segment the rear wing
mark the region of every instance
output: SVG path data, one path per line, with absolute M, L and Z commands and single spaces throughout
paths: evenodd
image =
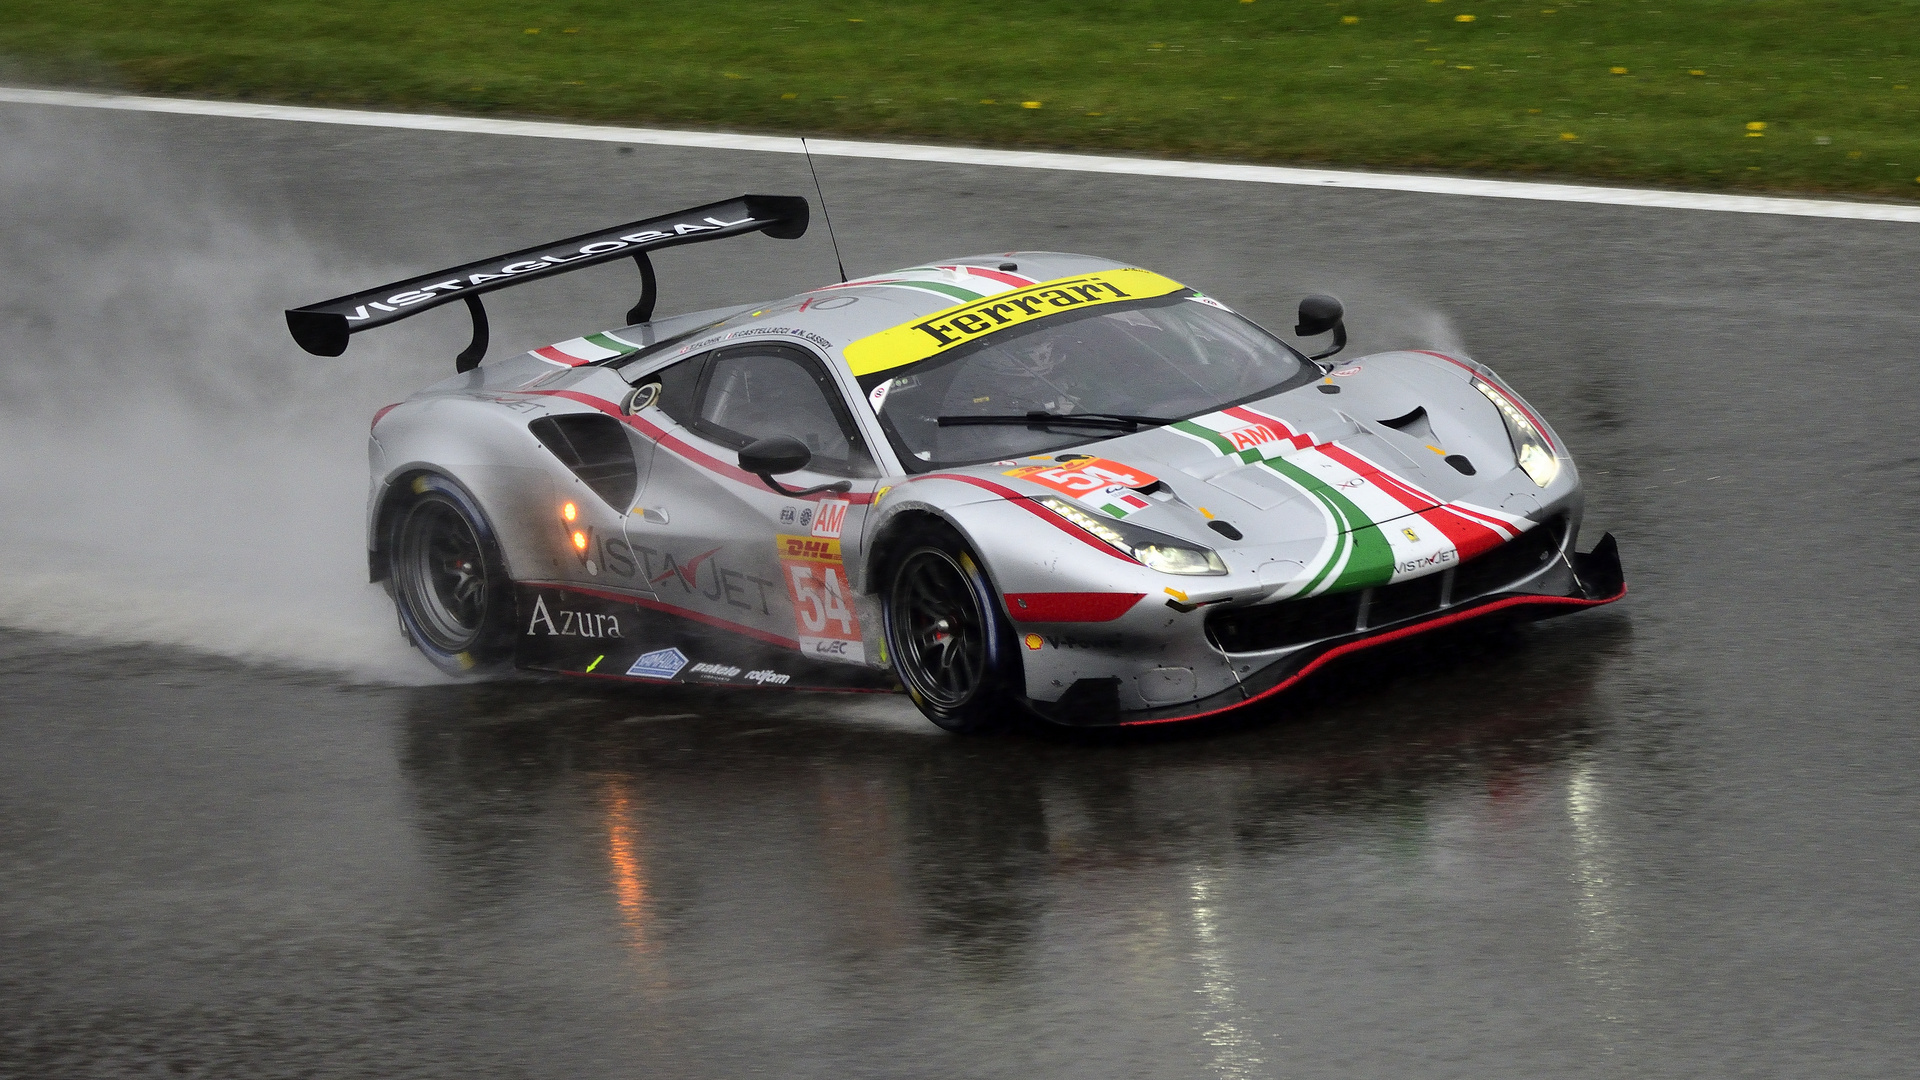
M 634 258 L 642 275 L 641 297 L 627 315 L 628 324 L 649 321 L 658 291 L 648 251 L 758 231 L 779 239 L 795 239 L 806 233 L 810 209 L 804 197 L 745 195 L 738 198 L 574 237 L 285 311 L 292 338 L 307 352 L 325 357 L 342 355 L 352 334 L 388 324 L 457 299 L 465 301 L 473 318 L 473 340 L 457 359 L 457 369 L 463 373 L 478 365 L 488 345 L 488 325 L 480 294 L 621 258 Z

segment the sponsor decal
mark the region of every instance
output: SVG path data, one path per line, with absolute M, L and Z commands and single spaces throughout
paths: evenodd
M 536 604 L 525 634 L 531 636 L 570 636 L 592 638 L 618 638 L 622 636 L 617 615 L 575 611 L 558 607 L 548 608 L 543 595 L 536 595 Z
M 850 599 L 853 591 L 847 586 L 840 541 L 833 538 L 782 534 L 776 537 L 782 571 L 793 606 L 797 635 L 802 652 L 817 659 L 865 663 L 861 627 Z
M 1359 374 L 1362 370 L 1360 365 L 1356 364 L 1330 372 L 1331 376 L 1344 377 Z
M 886 380 L 876 385 L 869 394 L 870 406 L 877 415 L 882 411 L 894 380 Z
M 1447 548 L 1424 555 L 1402 560 L 1395 564 L 1395 575 L 1417 575 L 1443 568 L 1456 561 L 1456 554 L 1453 549 Z
M 1064 464 L 1025 466 L 1004 471 L 1003 475 L 1039 484 L 1071 497 L 1082 504 L 1120 518 L 1153 505 L 1129 489 L 1148 487 L 1158 483 L 1158 478 L 1150 474 L 1104 458 L 1083 458 Z
M 717 679 L 730 680 L 740 675 L 742 668 L 718 663 L 703 662 L 692 664 L 688 670 L 690 674 Z
M 809 527 L 813 521 L 814 513 L 814 508 L 810 506 L 801 508 L 798 524 L 804 528 Z
M 864 644 L 860 641 L 837 637 L 811 637 L 802 635 L 799 639 L 803 653 L 820 660 L 859 663 L 865 663 Z
M 688 658 L 678 648 L 666 648 L 645 653 L 639 656 L 628 670 L 626 675 L 671 681 L 688 663 Z
M 1025 635 L 1023 640 L 1026 648 L 1032 651 L 1038 651 L 1044 646 L 1045 640 L 1041 635 L 1032 633 Z
M 350 323 L 370 319 L 369 308 L 390 312 L 429 301 L 438 293 L 458 294 L 487 283 L 625 249 L 631 246 L 669 238 L 719 230 L 746 224 L 755 219 L 750 217 L 731 222 L 707 215 L 699 222 L 677 222 L 668 229 L 652 229 L 582 244 L 574 254 L 545 255 L 532 259 L 523 259 L 492 266 L 487 270 L 452 277 L 445 281 L 428 284 L 387 297 L 384 303 L 375 301 L 360 305 L 345 317 Z
M 687 558 L 614 536 L 600 538 L 597 549 L 601 552 L 604 571 L 622 578 L 640 577 L 662 597 L 699 595 L 712 602 L 762 614 L 770 614 L 769 596 L 778 582 L 728 567 L 720 558 L 721 548 L 714 548 Z M 649 510 L 647 520 L 655 520 Z M 672 592 L 677 585 L 681 593 Z
M 767 669 L 748 671 L 744 677 L 746 681 L 752 682 L 763 685 L 784 685 L 791 681 L 791 675 Z
M 1410 542 L 1419 542 L 1420 538 L 1416 532 L 1411 527 L 1403 527 L 1401 530 L 1402 535 Z
M 1195 295 L 1187 298 L 1192 301 L 1223 311 L 1232 311 L 1228 306 L 1210 297 L 1202 295 Z
M 790 505 L 782 508 L 779 517 L 780 523 L 784 525 L 790 525 L 795 522 L 797 514 L 797 508 Z
M 818 505 L 811 528 L 811 534 L 816 537 L 831 538 L 838 539 L 841 535 L 846 515 L 850 505 L 850 501 L 837 499 L 823 499 Z
M 978 298 L 978 294 L 958 289 L 966 302 L 915 322 L 903 324 L 849 343 L 842 352 L 854 375 L 862 376 L 911 364 L 1006 328 L 1022 325 L 1047 316 L 1107 304 L 1167 295 L 1185 288 L 1178 283 L 1146 270 L 1129 268 L 1058 279 Z
M 1295 432 L 1284 422 L 1244 407 L 1235 407 L 1168 425 L 1165 429 L 1202 443 L 1221 456 L 1236 456 L 1248 463 L 1286 455 L 1311 446 L 1314 441 L 1311 435 Z

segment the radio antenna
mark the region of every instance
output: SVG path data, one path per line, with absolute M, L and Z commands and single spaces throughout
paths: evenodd
M 801 137 L 800 141 L 819 197 L 823 219 L 826 224 L 835 255 L 841 283 L 846 283 L 848 279 L 840 253 L 821 184 L 811 156 L 810 150 L 807 146 L 805 137 Z

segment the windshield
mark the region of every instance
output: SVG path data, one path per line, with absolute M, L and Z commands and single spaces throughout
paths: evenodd
M 1125 425 L 1102 429 L 1063 421 L 1038 428 L 1022 422 L 940 425 L 940 417 L 1018 417 L 1033 411 L 1064 415 L 1111 414 L 1178 420 L 1274 393 L 1319 373 L 1304 357 L 1250 321 L 1204 298 L 1182 295 L 1103 307 L 1009 330 L 917 364 L 863 377 L 860 381 L 902 461 L 913 473 L 1029 455 L 1125 433 Z

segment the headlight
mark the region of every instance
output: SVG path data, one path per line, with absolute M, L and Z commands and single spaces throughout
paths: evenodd
M 1227 574 L 1227 569 L 1217 553 L 1137 526 L 1100 518 L 1058 498 L 1041 497 L 1034 500 L 1068 521 L 1152 569 L 1170 574 L 1215 576 Z
M 1561 466 L 1551 444 L 1524 411 L 1504 393 L 1476 377 L 1471 383 L 1495 405 L 1504 421 L 1514 449 L 1517 464 L 1539 487 L 1546 488 L 1557 476 Z

